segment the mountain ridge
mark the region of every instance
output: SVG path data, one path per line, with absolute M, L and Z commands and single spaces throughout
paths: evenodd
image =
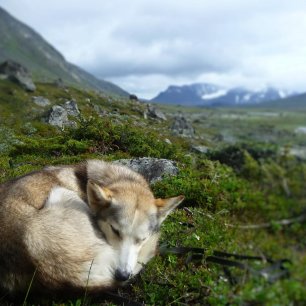
M 180 104 L 186 106 L 227 106 L 238 105 L 259 104 L 264 102 L 282 99 L 295 95 L 295 93 L 291 93 L 287 91 L 278 89 L 271 87 L 267 87 L 260 90 L 250 90 L 243 87 L 236 87 L 228 89 L 214 84 L 204 83 L 194 83 L 194 84 L 178 86 L 171 85 L 164 91 L 160 93 L 150 101 L 168 104 Z
M 61 53 L 43 38 L 40 34 L 24 23 L 18 20 L 0 6 L 0 62 L 7 60 L 13 60 L 23 65 L 32 73 L 34 81 L 53 82 L 59 78 L 69 85 L 80 87 L 84 89 L 89 89 L 107 92 L 124 96 L 128 96 L 127 92 L 118 86 L 107 81 L 98 79 L 83 69 L 74 64 L 68 62 Z

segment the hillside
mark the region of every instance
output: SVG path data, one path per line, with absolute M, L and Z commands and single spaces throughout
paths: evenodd
M 62 55 L 42 37 L 28 26 L 17 20 L 0 7 L 0 63 L 8 59 L 14 60 L 28 68 L 33 74 L 34 80 L 44 82 L 53 82 L 60 78 L 66 83 L 74 86 L 101 91 L 106 91 L 115 94 L 126 96 L 128 93 L 123 90 L 119 87 L 109 82 L 97 79 L 92 75 L 80 68 L 66 61 Z
M 251 111 L 235 110 L 240 116 L 239 120 L 226 110 L 186 109 L 186 113 L 196 128 L 196 134 L 187 138 L 171 134 L 171 128 L 177 109 L 163 108 L 168 120 L 160 120 L 149 117 L 145 119 L 143 114 L 147 105 L 118 96 L 104 95 L 72 88 L 64 89 L 51 84 L 37 83 L 35 95 L 48 100 L 43 103 L 21 87 L 7 80 L 0 80 L 0 183 L 48 165 L 69 164 L 93 158 L 111 161 L 123 158 L 135 158 L 145 156 L 170 159 L 176 162 L 180 173 L 176 176 L 168 177 L 152 185 L 155 197 L 168 197 L 183 193 L 186 198 L 181 208 L 171 215 L 162 227 L 161 241 L 171 246 L 195 247 L 205 249 L 205 254 L 189 253 L 183 256 L 172 254 L 156 256 L 131 283 L 117 291 L 119 295 L 147 305 L 176 305 L 180 303 L 190 305 L 304 305 L 306 301 L 306 270 L 301 268 L 306 265 L 306 223 L 293 218 L 305 215 L 305 184 L 306 162 L 280 150 L 279 140 L 284 141 L 280 146 L 297 141 L 305 144 L 302 139 L 295 139 L 291 134 L 286 138 L 282 137 L 283 124 L 288 122 L 288 117 L 277 116 L 276 121 L 258 116 L 258 110 L 250 117 Z M 81 113 L 67 118 L 75 123 L 61 129 L 46 123 L 45 119 L 53 106 L 59 106 L 73 100 Z M 101 305 L 105 298 L 101 295 L 94 297 L 88 295 L 67 299 L 66 295 L 55 300 L 49 295 L 43 299 L 34 296 L 26 305 Z M 257 261 L 238 260 L 249 266 L 247 270 L 232 266 L 225 268 L 219 264 L 206 260 L 215 251 L 257 256 Z M 245 133 L 234 145 L 219 137 L 207 137 L 207 135 L 219 135 L 224 129 L 234 134 L 233 124 L 238 121 L 237 129 Z M 261 138 L 248 137 L 256 125 L 262 127 L 258 129 L 259 137 L 271 130 L 275 130 L 275 143 L 263 142 Z M 194 145 L 210 145 L 209 152 L 203 153 L 194 150 Z M 5 292 L 1 293 L 1 305 L 11 305 Z M 282 259 L 291 260 L 283 264 Z M 106 305 L 110 305 L 112 301 L 107 300 Z M 306 118 L 298 117 L 301 122 Z

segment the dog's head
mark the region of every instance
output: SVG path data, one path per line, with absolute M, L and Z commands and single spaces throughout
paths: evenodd
M 105 236 L 108 243 L 118 250 L 118 263 L 115 273 L 115 277 L 117 281 L 125 281 L 139 272 L 144 264 L 145 264 L 155 255 L 159 236 L 159 228 L 169 213 L 183 201 L 184 197 L 180 196 L 166 199 L 155 199 L 151 191 L 148 186 L 135 182 L 129 182 L 119 181 L 107 187 L 103 187 L 97 182 L 89 180 L 87 187 L 88 202 L 98 221 L 98 225 Z

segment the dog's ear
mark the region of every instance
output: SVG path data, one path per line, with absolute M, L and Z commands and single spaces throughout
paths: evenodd
M 96 182 L 92 180 L 88 180 L 87 186 L 87 190 L 88 204 L 95 214 L 96 213 L 102 209 L 110 207 L 112 201 L 113 195 L 112 191 L 105 187 L 101 186 Z
M 163 222 L 170 212 L 176 208 L 184 199 L 184 196 L 180 195 L 180 196 L 168 198 L 166 199 L 155 199 L 155 205 L 157 206 L 158 210 L 158 216 L 160 224 Z

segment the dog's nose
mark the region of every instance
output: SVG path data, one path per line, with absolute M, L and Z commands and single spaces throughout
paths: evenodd
M 115 278 L 117 281 L 121 281 L 121 282 L 125 281 L 129 279 L 131 275 L 129 272 L 125 271 L 124 271 L 117 269 L 115 272 Z

